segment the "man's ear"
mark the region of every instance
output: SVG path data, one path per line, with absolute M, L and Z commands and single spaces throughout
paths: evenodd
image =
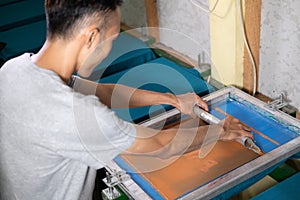
M 90 48 L 98 44 L 99 42 L 100 36 L 100 32 L 98 28 L 93 28 L 89 30 L 88 34 L 87 43 L 87 47 Z

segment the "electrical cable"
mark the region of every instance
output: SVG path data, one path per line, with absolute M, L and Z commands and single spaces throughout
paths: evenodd
M 213 13 L 217 6 L 219 2 L 219 0 L 216 0 L 215 4 L 213 5 L 212 9 L 206 8 L 205 7 L 202 3 L 198 2 L 200 1 L 195 2 L 195 0 L 190 0 L 191 2 L 192 3 L 199 8 L 205 12 L 209 13 Z
M 254 80 L 253 87 L 253 91 L 252 95 L 254 96 L 256 92 L 257 83 L 257 79 L 256 66 L 254 59 L 253 54 L 249 46 L 249 44 L 246 36 L 245 27 L 243 16 L 242 9 L 241 0 L 237 0 L 238 6 L 239 15 L 240 21 L 240 25 L 243 37 L 244 43 L 250 58 L 252 66 L 253 72 L 253 82 Z

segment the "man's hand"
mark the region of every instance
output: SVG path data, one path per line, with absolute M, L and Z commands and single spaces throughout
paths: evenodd
M 182 112 L 182 113 L 190 115 L 192 118 L 196 118 L 196 116 L 193 111 L 193 108 L 196 104 L 203 108 L 204 110 L 208 111 L 208 107 L 206 102 L 201 99 L 197 94 L 193 93 L 188 93 L 184 94 L 175 96 L 177 97 L 177 103 L 176 108 Z
M 237 119 L 231 116 L 226 116 L 226 118 L 225 119 L 221 121 L 219 125 L 223 127 L 223 130 L 221 134 L 219 139 L 223 141 L 231 141 L 241 137 L 248 137 L 252 139 L 253 139 L 253 136 L 251 132 L 251 128 L 241 122 Z

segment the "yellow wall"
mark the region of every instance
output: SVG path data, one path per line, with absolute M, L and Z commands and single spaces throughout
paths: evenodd
M 212 71 L 212 77 L 225 85 L 234 85 L 238 87 L 243 87 L 243 67 L 244 45 L 242 36 L 242 32 L 240 28 L 240 23 L 237 0 L 219 0 L 217 6 L 214 11 L 210 15 L 210 35 L 211 49 Z M 217 0 L 210 0 L 210 7 L 212 8 L 216 1 Z

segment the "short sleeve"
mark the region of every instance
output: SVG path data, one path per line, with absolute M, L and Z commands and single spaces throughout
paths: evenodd
M 70 144 L 63 148 L 58 152 L 64 156 L 81 161 L 94 168 L 100 168 L 106 165 L 119 154 L 131 146 L 135 138 L 136 134 L 135 126 L 133 124 L 124 121 L 117 117 L 116 114 L 99 101 L 94 95 L 87 96 L 76 93 L 73 98 L 73 106 L 72 111 L 74 122 L 74 130 L 69 139 L 67 139 Z

